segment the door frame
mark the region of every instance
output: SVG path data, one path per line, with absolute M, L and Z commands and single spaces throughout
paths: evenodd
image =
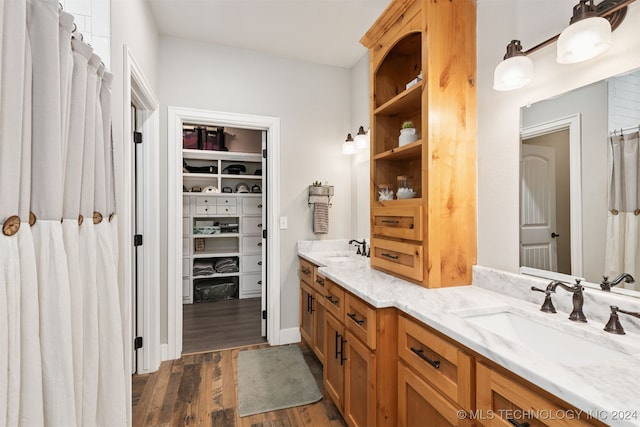
M 203 110 L 169 106 L 167 113 L 167 148 L 168 162 L 167 166 L 168 186 L 167 226 L 168 230 L 167 245 L 167 307 L 168 341 L 166 350 L 163 354 L 163 360 L 177 359 L 181 357 L 183 328 L 182 313 L 182 171 L 182 144 L 175 141 L 182 141 L 182 124 L 192 122 L 221 126 L 237 127 L 267 131 L 267 167 L 266 182 L 267 206 L 270 211 L 267 217 L 267 252 L 266 263 L 268 267 L 266 280 L 267 286 L 267 339 L 270 345 L 280 345 L 280 240 L 278 222 L 280 202 L 279 192 L 280 184 L 280 118 L 272 117 Z
M 520 132 L 520 141 L 562 130 L 569 129 L 570 173 L 570 182 L 571 260 L 572 277 L 582 277 L 583 269 L 582 213 L 581 144 L 581 114 L 578 113 L 538 124 L 522 128 Z M 567 275 L 525 267 L 520 267 L 520 273 L 561 280 L 566 279 Z
M 137 320 L 138 329 L 143 337 L 143 347 L 136 351 L 136 373 L 141 374 L 156 371 L 160 365 L 160 317 L 159 313 L 160 295 L 156 285 L 159 281 L 160 258 L 159 243 L 159 176 L 159 101 L 127 45 L 123 46 L 123 82 L 123 170 L 124 178 L 122 215 L 119 216 L 120 228 L 119 247 L 123 288 L 121 297 L 124 333 L 125 366 L 127 374 L 132 372 L 131 359 L 134 338 L 132 334 L 133 322 Z M 138 290 L 138 298 L 135 309 L 136 319 L 133 318 L 134 309 L 133 288 L 135 281 L 133 242 L 134 228 L 133 181 L 135 144 L 133 140 L 133 129 L 131 119 L 131 104 L 136 106 L 140 123 L 138 127 L 144 136 L 142 160 L 143 164 L 142 184 L 145 190 L 141 202 L 144 208 L 143 234 L 145 250 L 140 265 L 145 279 Z

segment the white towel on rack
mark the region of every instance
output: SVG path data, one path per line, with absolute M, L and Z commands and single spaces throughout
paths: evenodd
M 327 234 L 329 225 L 328 212 L 329 207 L 328 203 L 324 202 L 314 202 L 313 223 L 313 232 L 316 234 Z

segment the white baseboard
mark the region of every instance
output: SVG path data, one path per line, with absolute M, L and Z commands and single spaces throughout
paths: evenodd
M 301 341 L 301 337 L 299 327 L 284 329 L 280 330 L 279 339 L 279 345 L 284 345 L 288 344 L 297 343 Z

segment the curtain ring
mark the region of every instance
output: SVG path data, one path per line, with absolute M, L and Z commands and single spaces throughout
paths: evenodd
M 35 215 L 31 210 L 29 213 L 29 225 L 32 226 L 35 224 L 37 219 Z
M 94 211 L 93 216 L 93 223 L 95 224 L 99 224 L 101 221 L 102 223 L 103 218 L 102 214 L 99 213 Z
M 113 212 L 109 215 L 108 219 L 110 223 L 115 215 L 115 212 Z
M 80 226 L 82 225 L 84 220 L 83 215 L 80 214 L 78 217 L 78 225 Z
M 634 212 L 635 217 L 636 216 L 640 215 L 640 209 L 636 209 Z
M 617 209 L 613 209 L 609 212 L 611 212 L 611 214 L 616 215 L 618 215 L 619 211 Z

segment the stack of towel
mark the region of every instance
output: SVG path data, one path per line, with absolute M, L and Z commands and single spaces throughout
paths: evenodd
M 234 273 L 239 271 L 238 260 L 235 256 L 234 258 L 221 258 L 216 260 L 214 268 L 217 273 Z
M 213 261 L 204 259 L 206 260 L 194 260 L 193 269 L 193 276 L 201 276 L 210 275 L 214 274 L 214 270 Z

